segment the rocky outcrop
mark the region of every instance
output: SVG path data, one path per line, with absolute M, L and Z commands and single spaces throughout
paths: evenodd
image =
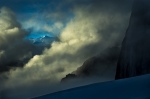
M 67 76 L 66 74 L 66 78 L 65 76 L 61 81 L 61 82 L 65 82 L 76 78 L 77 76 L 74 74 L 68 74 Z
M 132 10 L 132 12 L 128 29 L 127 29 L 125 37 L 123 42 L 122 45 L 121 51 L 117 67 L 116 76 L 115 78 L 118 79 L 130 77 L 146 74 L 150 73 L 150 1 L 148 0 L 135 0 Z
M 104 51 L 101 54 L 90 58 L 85 61 L 82 66 L 81 66 L 75 71 L 70 74 L 66 75 L 66 77 L 65 77 L 60 81 L 69 81 L 75 79 L 86 79 L 91 77 L 95 77 L 98 79 L 96 80 L 103 79 L 111 80 L 115 79 L 115 73 L 117 61 L 119 54 L 120 48 L 118 47 L 112 47 L 110 48 L 109 48 Z

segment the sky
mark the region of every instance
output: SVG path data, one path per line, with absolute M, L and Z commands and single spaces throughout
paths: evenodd
M 68 3 L 64 3 L 63 1 L 59 0 L 49 0 L 51 1 L 45 0 L 37 0 L 39 1 L 31 0 L 21 0 L 11 1 L 13 0 L 6 1 L 2 0 L 0 5 L 1 7 L 4 6 L 9 8 L 13 11 L 15 12 L 17 19 L 20 22 L 24 29 L 25 29 L 32 33 L 28 35 L 33 37 L 35 33 L 36 34 L 43 36 L 44 34 L 47 35 L 53 36 L 57 36 L 61 33 L 60 32 L 62 29 L 66 24 L 73 16 L 73 13 L 70 12 L 71 8 L 70 10 L 71 5 Z M 48 12 L 50 13 L 47 13 Z M 65 17 L 66 16 L 68 17 Z
M 0 78 L 2 82 L 0 82 L 0 96 L 9 99 L 13 99 L 20 98 L 22 99 L 32 97 L 43 93 L 49 92 L 53 92 L 64 88 L 60 83 L 61 79 L 68 74 L 73 72 L 79 67 L 88 59 L 95 56 L 107 59 L 106 56 L 112 56 L 111 51 L 108 52 L 109 49 L 120 46 L 128 26 L 130 16 L 131 12 L 132 0 L 121 1 L 119 0 L 65 0 L 11 0 L 1 0 L 0 3 L 0 73 L 1 71 Z M 50 47 L 41 47 L 36 46 L 24 38 L 38 38 L 45 35 L 52 37 L 57 37 L 59 40 L 52 43 Z M 106 69 L 107 65 L 105 61 L 103 66 L 101 63 L 103 69 Z M 110 66 L 113 64 L 109 64 Z

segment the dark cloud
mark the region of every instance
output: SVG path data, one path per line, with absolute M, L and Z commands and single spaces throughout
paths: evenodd
M 5 8 L 1 8 L 0 19 L 0 26 L 1 24 L 0 31 L 0 50 L 1 54 L 0 55 L 0 65 L 1 69 L 0 71 L 4 71 L 2 70 L 5 69 L 7 63 L 8 67 L 11 63 L 12 62 L 16 61 L 21 60 L 21 58 L 28 56 L 28 51 L 29 53 L 28 49 L 30 45 L 31 44 L 29 44 L 22 39 L 28 34 L 24 31 L 26 30 L 21 29 L 21 25 L 17 22 L 15 14 L 10 10 L 9 9 L 4 7 Z M 22 48 L 24 49 L 21 49 Z
M 20 24 L 17 20 L 15 14 L 9 9 L 5 7 L 4 7 L 0 9 L 1 13 L 0 14 L 0 72 L 8 71 L 12 68 L 17 67 L 23 67 L 24 64 L 35 54 L 40 54 L 44 48 L 39 48 L 35 46 L 30 42 L 27 40 L 25 40 L 25 38 L 29 33 L 27 32 L 23 29 L 22 28 Z

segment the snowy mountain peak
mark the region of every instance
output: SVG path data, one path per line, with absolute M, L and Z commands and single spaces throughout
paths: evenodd
M 42 36 L 38 38 L 33 38 L 29 39 L 34 45 L 41 46 L 49 46 L 53 41 L 57 41 L 57 38 L 56 37 L 52 37 L 45 35 L 43 36 Z

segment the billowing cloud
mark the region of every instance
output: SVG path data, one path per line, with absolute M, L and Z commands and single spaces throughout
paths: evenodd
M 1 70 L 0 71 L 4 71 L 6 68 L 6 70 L 10 68 L 9 66 L 15 65 L 17 64 L 13 62 L 15 62 L 20 61 L 28 57 L 32 54 L 30 51 L 32 48 L 30 44 L 28 44 L 30 43 L 23 40 L 23 39 L 27 34 L 27 32 L 20 27 L 22 26 L 18 23 L 15 15 L 12 11 L 5 7 L 4 7 L 0 9 L 0 40 L 0 66 Z
M 1 14 L 0 12 L 0 72 L 2 72 L 10 70 L 11 68 L 18 67 L 23 67 L 23 66 L 34 54 L 38 54 L 42 53 L 43 48 L 42 47 L 38 48 L 38 47 L 33 45 L 33 44 L 24 38 L 28 35 L 30 34 L 25 30 L 22 28 L 21 24 L 17 21 L 15 13 L 13 12 L 9 9 L 5 7 L 2 7 L 0 10 Z
M 7 79 L 4 84 L 5 90 L 2 92 L 8 95 L 6 97 L 17 97 L 21 97 L 17 94 L 21 94 L 22 98 L 24 95 L 26 99 L 29 95 L 29 97 L 41 92 L 36 89 L 47 86 L 49 89 L 54 88 L 56 84 L 60 82 L 60 81 L 66 74 L 70 73 L 75 70 L 82 65 L 84 61 L 91 57 L 96 55 L 100 55 L 104 52 L 107 54 L 106 50 L 112 47 L 120 45 L 121 42 L 128 24 L 130 14 L 130 10 L 128 6 L 129 1 L 121 3 L 119 0 L 106 2 L 102 0 L 94 0 L 93 2 L 89 0 L 90 3 L 86 4 L 74 1 L 75 0 L 68 0 L 73 5 L 72 8 L 73 17 L 64 25 L 62 25 L 61 21 L 55 21 L 54 25 L 50 26 L 42 26 L 42 28 L 50 32 L 56 29 L 61 28 L 59 38 L 61 42 L 53 42 L 50 48 L 46 48 L 41 55 L 35 55 L 29 62 L 25 64 L 23 68 L 12 69 L 9 73 L 4 74 Z M 8 30 L 17 34 L 17 31 L 24 31 L 20 27 L 16 25 L 15 28 L 10 28 L 14 30 Z M 33 95 L 25 92 L 31 92 L 30 89 L 32 85 L 37 86 L 32 88 L 35 92 Z M 5 50 L 1 50 L 0 53 L 1 57 L 5 52 Z M 15 93 L 11 94 L 14 90 L 18 90 L 19 93 Z M 25 45 L 20 49 L 24 49 Z M 33 20 L 31 20 L 31 23 L 34 23 Z M 9 43 L 8 44 L 12 44 L 12 41 Z M 17 49 L 13 49 L 14 52 Z M 23 32 L 22 34 L 26 35 Z M 54 87 L 50 87 L 50 86 L 54 86 Z M 51 17 L 52 15 L 48 16 Z M 24 54 L 27 55 L 29 54 Z

